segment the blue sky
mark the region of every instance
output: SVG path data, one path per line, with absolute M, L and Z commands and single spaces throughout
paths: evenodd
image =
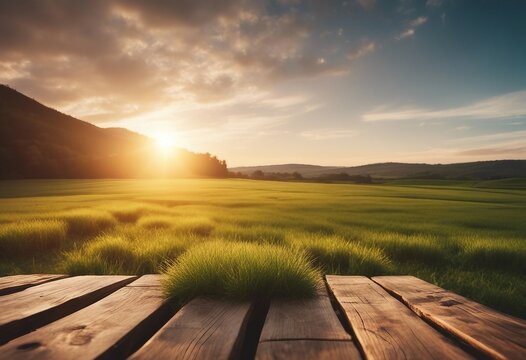
M 19 2 L 10 0 L 0 3 L 0 80 L 64 112 L 104 127 L 123 126 L 150 136 L 167 139 L 195 151 L 207 151 L 227 160 L 230 166 L 285 163 L 307 163 L 331 165 L 352 165 L 389 161 L 445 163 L 526 157 L 526 1 L 427 0 L 271 1 L 222 0 L 214 1 L 96 1 L 90 2 L 36 1 Z

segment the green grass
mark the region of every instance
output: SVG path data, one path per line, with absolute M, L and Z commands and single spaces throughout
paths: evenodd
M 191 248 L 165 270 L 164 287 L 167 295 L 183 302 L 199 295 L 217 296 L 237 300 L 252 298 L 265 298 L 285 296 L 304 297 L 314 295 L 316 288 L 321 283 L 321 274 L 312 264 L 306 253 L 298 249 L 291 249 L 274 245 L 237 242 L 214 241 L 200 244 Z
M 67 233 L 67 226 L 63 221 L 55 220 L 27 220 L 5 224 L 0 225 L 0 253 L 4 257 L 19 257 L 29 253 L 41 252 L 59 248 L 66 241 Z
M 236 180 L 43 180 L 3 181 L 0 185 L 0 274 L 47 272 L 66 272 L 72 274 L 141 274 L 166 271 L 169 275 L 165 279 L 169 293 L 184 299 L 208 291 L 203 284 L 213 280 L 215 295 L 241 299 L 273 288 L 281 273 L 290 263 L 278 263 L 269 268 L 274 253 L 291 254 L 299 259 L 296 266 L 325 273 L 374 275 L 385 274 L 412 274 L 493 307 L 526 318 L 526 223 L 523 218 L 526 213 L 526 180 L 484 182 L 462 181 L 400 181 L 378 185 L 294 183 Z M 231 268 L 219 264 L 241 265 L 246 253 L 250 254 L 256 274 L 243 267 L 235 277 Z M 308 271 L 287 275 L 302 284 L 313 283 Z M 199 275 L 199 283 L 183 291 L 183 284 L 196 281 L 184 267 Z M 291 296 L 309 293 L 286 285 L 286 294 Z M 171 289 L 168 284 L 180 284 Z

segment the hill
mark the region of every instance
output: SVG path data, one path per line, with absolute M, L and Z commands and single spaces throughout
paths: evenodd
M 239 172 L 245 175 L 250 175 L 256 171 L 261 171 L 266 174 L 279 173 L 290 173 L 297 172 L 306 178 L 314 178 L 325 177 L 332 174 L 346 174 L 350 176 L 369 175 L 375 178 L 388 178 L 437 179 L 459 179 L 480 180 L 510 178 L 526 178 L 526 160 L 499 160 L 495 161 L 486 161 L 450 164 L 400 163 L 381 163 L 350 167 L 324 166 L 297 164 L 271 165 L 263 166 L 237 167 L 228 169 L 233 172 Z
M 101 128 L 48 107 L 30 98 L 7 86 L 0 85 L 0 178 L 114 178 L 167 176 L 171 177 L 186 176 L 222 177 L 227 175 L 226 163 L 208 154 L 196 154 L 183 149 L 175 149 L 172 162 L 167 163 L 165 159 L 159 159 L 159 154 L 152 139 L 125 129 L 117 128 Z

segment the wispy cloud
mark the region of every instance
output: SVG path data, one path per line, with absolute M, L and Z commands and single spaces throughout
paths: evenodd
M 416 107 L 408 108 L 400 108 L 389 111 L 384 111 L 385 107 L 362 115 L 362 120 L 367 122 L 384 121 L 397 121 L 414 120 L 418 121 L 440 119 L 500 119 L 526 116 L 526 91 L 520 91 L 489 98 L 466 106 L 447 109 L 437 110 L 425 109 Z
M 377 44 L 373 41 L 368 41 L 370 42 L 366 42 L 357 48 L 353 49 L 348 55 L 348 59 L 352 61 L 353 61 L 374 52 L 377 48 Z
M 410 22 L 410 26 L 413 28 L 415 28 L 421 25 L 422 25 L 427 22 L 427 17 L 421 16 L 415 19 Z
M 412 37 L 416 33 L 416 29 L 427 22 L 427 17 L 423 16 L 420 16 L 409 22 L 409 27 L 404 31 L 394 38 L 397 40 L 401 40 L 405 38 Z
M 444 2 L 444 0 L 427 0 L 425 5 L 429 8 L 437 8 L 442 6 Z
M 522 158 L 526 157 L 526 146 L 510 147 L 498 147 L 488 147 L 472 149 L 460 151 L 455 155 L 462 156 L 480 156 L 485 158 L 489 157 L 516 158 Z
M 411 28 L 409 29 L 408 29 L 403 32 L 396 37 L 397 40 L 401 40 L 408 37 L 412 37 L 415 33 L 415 30 Z
M 479 135 L 460 138 L 450 140 L 449 142 L 454 143 L 480 143 L 489 142 L 494 143 L 505 140 L 506 141 L 514 140 L 518 140 L 526 145 L 526 130 L 521 130 L 519 131 L 503 132 L 499 133 Z M 507 142 L 505 143 L 508 145 L 511 143 Z
M 323 140 L 352 137 L 358 134 L 355 130 L 341 129 L 319 129 L 317 130 L 305 131 L 300 134 L 302 137 L 307 138 L 313 140 Z

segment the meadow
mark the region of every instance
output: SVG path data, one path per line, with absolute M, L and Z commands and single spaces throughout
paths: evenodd
M 372 185 L 330 184 L 244 180 L 181 179 L 177 180 L 41 180 L 1 181 L 0 186 L 0 275 L 24 273 L 125 274 L 166 273 L 164 284 L 167 295 L 182 301 L 203 294 L 238 299 L 254 296 L 307 296 L 315 291 L 322 274 L 411 274 L 503 311 L 526 319 L 526 192 L 523 180 L 477 182 L 403 181 Z

